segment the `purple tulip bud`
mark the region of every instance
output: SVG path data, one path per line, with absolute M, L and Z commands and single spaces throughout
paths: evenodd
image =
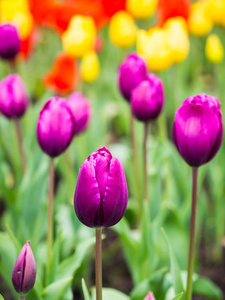
M 155 298 L 152 292 L 148 292 L 146 298 L 145 296 L 144 300 L 155 300 Z
M 162 109 L 164 102 L 164 97 L 163 84 L 161 80 L 157 76 L 153 74 L 149 74 L 135 89 L 133 89 L 131 97 L 131 108 L 134 115 L 137 119 L 144 122 L 148 121 L 152 121 L 156 119 L 159 115 Z
M 28 107 L 29 101 L 25 88 L 25 87 L 22 80 L 18 74 L 12 74 L 10 75 L 9 75 L 0 82 L 0 110 L 3 115 L 10 119 L 13 118 L 18 118 L 22 117 Z
M 129 101 L 131 100 L 131 91 L 143 80 L 144 80 L 147 75 L 147 68 L 145 63 L 143 59 L 133 53 L 127 56 L 124 62 L 120 65 L 119 69 L 119 73 L 118 80 L 120 90 L 124 98 Z
M 92 154 L 85 160 L 80 169 L 74 197 L 74 205 L 76 214 L 79 220 L 88 227 L 109 227 L 115 225 L 123 216 L 126 210 L 128 197 L 127 185 L 124 170 L 122 164 L 117 158 L 113 158 L 107 147 L 103 147 Z
M 75 126 L 71 110 L 70 110 L 65 99 L 57 97 L 52 97 L 44 106 L 40 113 L 37 126 L 37 136 L 39 144 L 43 151 L 51 157 L 55 157 L 61 154 L 68 147 L 72 140 L 74 133 L 74 128 Z
M 20 49 L 20 39 L 17 30 L 15 26 L 11 24 L 5 24 L 0 26 L 0 57 L 3 59 L 11 60 L 12 59 L 19 53 Z
M 200 95 L 188 97 L 184 102 L 180 108 L 176 111 L 173 129 L 173 140 L 180 154 L 189 165 L 193 167 L 198 167 L 212 159 L 219 149 L 222 141 L 223 133 L 222 115 L 221 114 L 220 105 L 217 98 L 203 94 L 198 94 Z
M 36 265 L 34 256 L 30 246 L 30 241 L 27 241 L 25 245 L 23 247 L 17 259 L 13 269 L 12 276 L 12 282 L 15 289 L 17 293 L 25 295 L 26 294 L 32 289 L 35 283 L 36 277 Z
M 75 128 L 74 133 L 76 135 L 80 133 L 86 129 L 89 121 L 91 112 L 90 111 L 90 106 L 89 102 L 81 93 L 77 92 L 73 93 L 72 93 L 68 99 L 67 103 L 69 107 L 71 110 L 74 120 L 75 124 Z

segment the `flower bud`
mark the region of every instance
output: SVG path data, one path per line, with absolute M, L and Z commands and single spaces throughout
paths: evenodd
M 85 225 L 89 227 L 109 227 L 115 225 L 123 216 L 127 207 L 128 193 L 126 180 L 124 170 L 122 164 L 117 158 L 113 158 L 107 147 L 103 147 L 90 155 L 84 162 L 80 168 L 74 198 L 74 205 L 76 214 L 79 220 Z
M 90 51 L 83 56 L 80 67 L 80 72 L 82 80 L 83 80 L 86 82 L 92 82 L 96 80 L 98 78 L 100 70 L 100 66 L 97 54 L 93 51 Z
M 137 30 L 137 27 L 131 15 L 125 11 L 119 11 L 111 18 L 109 26 L 109 35 L 111 42 L 115 45 L 119 47 L 124 48 L 132 46 L 135 42 Z
M 180 154 L 189 165 L 193 167 L 198 167 L 210 161 L 215 155 L 219 149 L 222 141 L 223 133 L 222 115 L 221 114 L 220 105 L 217 98 L 203 94 L 198 94 L 200 95 L 188 97 L 180 108 L 176 111 L 173 129 L 173 140 Z
M 69 97 L 67 103 L 72 113 L 74 120 L 75 124 L 75 128 L 74 133 L 76 135 L 84 131 L 86 128 L 90 119 L 91 111 L 89 102 L 82 94 L 78 92 L 73 92 Z
M 30 241 L 27 241 L 25 245 L 23 247 L 17 259 L 13 269 L 12 276 L 12 282 L 16 292 L 22 295 L 25 295 L 30 292 L 30 291 L 33 287 L 35 283 L 36 277 L 36 265 L 34 256 L 32 251 L 30 247 Z
M 143 299 L 146 300 L 155 300 L 155 298 L 152 292 L 148 292 L 145 298 Z
M 61 154 L 68 147 L 72 140 L 74 134 L 74 130 L 75 126 L 71 110 L 68 106 L 65 99 L 57 97 L 52 97 L 44 106 L 39 116 L 37 127 L 37 138 L 40 146 L 45 153 L 52 157 L 55 157 Z
M 11 24 L 5 24 L 0 26 L 0 57 L 3 59 L 9 60 L 14 59 L 19 52 L 20 48 L 20 39 L 17 30 L 15 26 Z
M 149 74 L 146 79 L 141 82 L 132 92 L 131 101 L 131 108 L 134 116 L 139 120 L 144 122 L 151 121 L 155 120 L 159 115 L 162 109 L 164 101 L 164 97 L 163 84 L 161 80 L 157 76 L 153 74 Z
M 223 47 L 218 35 L 214 34 L 210 34 L 206 40 L 205 53 L 208 60 L 213 63 L 219 63 L 223 60 L 224 54 Z
M 0 110 L 3 115 L 10 119 L 13 118 L 18 118 L 22 117 L 26 110 L 28 106 L 29 102 L 29 100 L 22 80 L 18 74 L 10 74 L 0 82 Z
M 124 62 L 122 62 L 119 68 L 118 82 L 120 90 L 123 96 L 126 100 L 130 101 L 131 97 L 131 91 L 143 80 L 144 80 L 147 75 L 147 68 L 145 63 L 143 59 L 137 55 L 133 53 L 134 54 L 129 54 L 126 58 Z
M 156 8 L 157 2 L 157 0 L 127 0 L 126 3 L 126 7 L 133 17 L 137 19 L 146 19 L 151 17 L 154 12 Z

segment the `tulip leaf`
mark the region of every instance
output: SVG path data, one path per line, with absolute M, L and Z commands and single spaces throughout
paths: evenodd
M 182 291 L 181 293 L 177 295 L 173 298 L 171 299 L 174 300 L 180 300 L 182 297 L 184 293 Z
M 88 289 L 86 285 L 85 281 L 82 277 L 82 287 L 84 298 L 86 300 L 91 300 L 91 297 L 88 291 Z
M 200 277 L 199 277 L 194 281 L 193 286 L 193 293 L 207 297 L 211 299 L 220 300 L 224 299 L 221 291 L 213 282 L 206 278 Z
M 129 296 L 128 296 L 121 292 L 117 290 L 110 288 L 103 288 L 102 291 L 102 299 L 105 300 L 130 300 Z M 95 287 L 92 291 L 92 300 L 96 300 L 96 290 Z
M 70 285 L 74 277 L 70 276 L 63 279 L 55 281 L 56 282 L 52 283 L 45 288 L 42 292 L 41 295 L 43 298 L 43 300 L 50 300 L 48 299 L 60 300 L 62 299 L 65 292 Z
M 74 254 L 68 258 L 62 261 L 62 262 L 59 266 L 57 271 L 57 275 L 56 278 L 59 279 L 63 278 L 66 276 L 73 276 L 80 266 L 83 261 L 89 250 L 95 243 L 95 239 L 96 238 L 92 237 L 80 243 L 77 248 Z
M 4 300 L 3 296 L 0 294 L 0 300 Z
M 165 232 L 163 228 L 161 229 L 163 233 L 163 234 L 168 246 L 169 251 L 170 263 L 170 274 L 171 272 L 172 281 L 175 291 L 176 294 L 178 294 L 184 291 L 184 289 L 181 274 L 179 267 L 174 254 L 172 248 Z
M 6 228 L 8 235 L 13 243 L 16 249 L 18 254 L 19 254 L 22 248 L 22 245 L 21 244 L 15 236 L 14 234 L 8 225 L 6 225 Z
M 46 276 L 47 280 L 47 284 L 49 284 L 55 280 L 56 272 L 59 262 L 60 249 L 61 243 L 62 231 L 61 229 L 54 243 L 53 248 L 51 255 L 51 257 L 47 267 L 47 272 Z

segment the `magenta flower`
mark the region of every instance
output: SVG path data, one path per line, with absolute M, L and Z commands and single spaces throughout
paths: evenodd
M 219 103 L 217 98 L 203 94 L 198 94 L 200 95 L 188 97 L 184 102 L 180 108 L 176 111 L 173 129 L 173 139 L 179 153 L 188 164 L 193 167 L 198 167 L 212 159 L 219 149 L 222 141 L 223 133 L 222 117 Z
M 20 39 L 17 30 L 15 26 L 11 24 L 5 24 L 0 26 L 0 57 L 3 59 L 10 60 L 16 57 L 20 50 Z
M 75 124 L 75 128 L 74 133 L 76 135 L 84 131 L 87 127 L 90 119 L 91 111 L 89 102 L 82 94 L 78 92 L 73 92 L 69 97 L 67 103 L 69 107 L 71 110 L 74 120 Z
M 74 130 L 75 126 L 71 110 L 70 110 L 65 99 L 57 97 L 52 97 L 44 106 L 39 116 L 37 127 L 37 138 L 40 146 L 45 153 L 52 157 L 55 157 L 61 154 L 68 147 L 72 140 L 74 134 Z
M 155 300 L 154 294 L 152 292 L 148 292 L 145 298 L 143 299 L 146 300 Z
M 22 117 L 25 112 L 27 108 L 29 103 L 29 99 L 27 95 L 25 87 L 22 80 L 18 74 L 11 74 L 4 78 L 0 83 L 0 110 L 3 115 L 10 119 L 13 118 L 18 118 Z
M 131 97 L 131 91 L 143 80 L 144 80 L 147 75 L 147 68 L 145 63 L 144 60 L 134 53 L 129 55 L 128 55 L 123 63 L 119 66 L 118 82 L 120 90 L 123 96 L 126 100 L 130 101 Z
M 126 180 L 124 170 L 122 164 L 118 159 L 113 157 L 107 148 L 103 147 L 92 154 L 85 160 L 80 169 L 74 197 L 74 205 L 76 214 L 79 220 L 88 227 L 109 227 L 115 225 L 123 216 L 127 207 L 128 193 Z
M 141 81 L 137 87 L 132 91 L 131 96 L 131 107 L 133 115 L 139 120 L 144 122 L 148 121 L 152 121 L 156 119 L 159 115 L 163 107 L 164 101 L 164 97 L 163 84 L 161 80 L 157 76 L 153 74 L 149 74 L 145 80 Z
M 30 241 L 27 241 L 25 245 L 23 247 L 17 259 L 13 269 L 12 276 L 12 282 L 15 289 L 17 293 L 24 295 L 26 295 L 33 287 L 35 283 L 36 277 L 36 265 L 34 256 L 32 251 L 30 247 Z

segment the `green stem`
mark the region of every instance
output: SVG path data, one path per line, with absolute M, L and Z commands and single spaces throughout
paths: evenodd
M 192 203 L 191 214 L 190 229 L 189 248 L 188 267 L 187 287 L 186 294 L 186 300 L 191 300 L 192 298 L 192 278 L 194 266 L 194 260 L 195 240 L 195 235 L 196 221 L 197 201 L 197 190 L 198 172 L 198 168 L 193 167 L 192 172 Z
M 24 175 L 26 168 L 26 162 L 25 155 L 24 151 L 22 138 L 22 134 L 19 121 L 20 120 L 16 119 L 14 121 L 16 133 L 19 147 L 19 151 L 20 155 L 21 164 L 23 175 Z
M 96 249 L 95 247 L 96 253 L 95 267 L 96 279 L 96 300 L 102 300 L 102 238 L 101 236 L 102 232 L 102 228 L 96 228 Z
M 19 295 L 19 300 L 25 300 L 25 298 L 26 296 Z
M 148 183 L 147 166 L 147 145 L 148 129 L 148 122 L 145 122 L 144 127 L 144 131 L 143 148 L 143 161 L 144 177 L 144 201 L 148 202 Z
M 54 160 L 52 157 L 50 161 L 49 172 L 49 182 L 48 201 L 48 231 L 47 236 L 48 254 L 48 262 L 50 261 L 51 255 L 52 246 L 53 240 L 53 203 L 54 185 Z

